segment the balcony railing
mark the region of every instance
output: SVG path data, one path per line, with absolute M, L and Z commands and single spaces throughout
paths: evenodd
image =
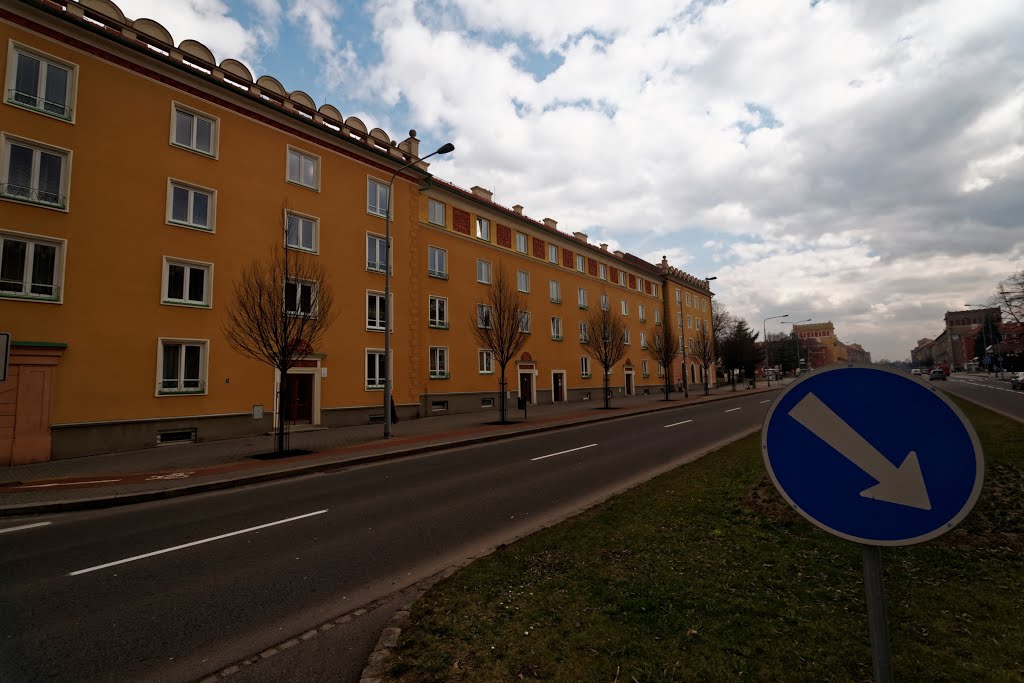
M 552 336 L 552 340 L 557 341 L 563 341 L 564 337 L 560 334 L 553 334 Z
M 385 273 L 385 266 L 384 262 L 372 261 L 367 260 L 367 270 L 373 272 Z
M 446 280 L 448 279 L 448 273 L 436 270 L 429 269 L 427 274 L 431 277 Z
M 72 108 L 63 103 L 50 101 L 38 96 L 18 91 L 14 89 L 9 89 L 7 93 L 7 102 L 15 105 L 20 106 L 47 114 L 65 120 L 71 120 L 72 114 Z
M 561 304 L 562 302 L 561 298 L 559 297 L 550 297 L 550 302 L 556 304 Z
M 66 196 L 64 195 L 36 188 L 32 188 L 10 183 L 0 183 L 0 195 L 6 198 L 42 205 L 60 208 L 66 208 Z
M 450 327 L 448 322 L 437 321 L 432 319 L 428 324 L 430 328 L 439 329 L 449 329 Z
M 579 303 L 577 307 L 581 310 L 588 310 L 588 304 L 584 303 Z
M 450 379 L 450 373 L 446 372 L 431 370 L 429 374 L 430 379 L 440 379 L 445 380 Z
M 55 285 L 32 283 L 18 280 L 0 279 L 0 297 L 19 298 L 50 301 L 59 300 L 61 289 L 59 286 Z
M 195 379 L 163 379 L 157 383 L 157 390 L 160 395 L 176 395 L 199 394 L 205 393 L 206 389 L 206 384 L 203 380 Z

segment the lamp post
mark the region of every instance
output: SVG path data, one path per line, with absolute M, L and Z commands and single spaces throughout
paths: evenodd
M 767 386 L 770 387 L 769 360 L 769 343 L 766 331 L 766 324 L 767 320 L 788 317 L 788 314 L 778 315 L 765 318 L 763 322 L 763 327 L 765 350 L 765 371 Z
M 683 383 L 684 398 L 688 398 L 688 385 L 686 355 L 685 323 L 684 319 L 682 302 L 683 298 L 683 294 L 681 288 L 678 291 L 679 317 L 680 336 L 682 351 L 682 363 L 681 368 Z
M 710 288 L 710 281 L 717 280 L 717 276 L 710 276 L 704 278 L 707 291 L 709 295 L 709 301 L 711 297 Z M 714 346 L 715 360 L 717 361 L 717 356 L 718 352 L 717 345 Z M 707 387 L 710 383 L 710 378 L 705 375 L 705 381 Z M 714 340 L 714 329 L 712 324 L 712 340 Z M 716 363 L 716 390 L 717 388 L 717 362 Z M 713 324 L 713 305 L 711 312 Z
M 988 319 L 988 315 L 986 312 L 985 318 L 982 323 L 982 332 L 984 348 L 983 350 L 982 363 L 984 366 L 984 359 L 988 354 L 988 345 L 987 341 L 986 324 Z M 987 308 L 983 305 L 965 304 L 966 307 Z M 985 366 L 986 376 L 988 373 L 988 366 Z
M 795 376 L 799 368 L 799 364 L 801 359 L 800 354 L 800 342 L 795 333 L 795 325 L 813 321 L 811 319 L 807 319 L 799 321 L 792 322 L 784 321 L 780 321 L 780 324 L 790 324 L 794 326 L 792 330 L 796 344 L 797 350 L 797 361 L 796 368 L 794 372 Z
M 396 170 L 391 176 L 388 186 L 386 221 L 385 250 L 385 283 L 384 306 L 385 312 L 384 321 L 385 345 L 384 390 L 385 438 L 390 438 L 392 434 L 392 410 L 391 352 L 390 339 L 392 309 L 390 297 L 391 259 L 391 239 L 390 232 L 393 209 L 392 192 L 395 179 L 400 172 L 434 155 L 451 153 L 454 149 L 454 145 L 448 141 L 434 152 L 423 157 L 417 158 Z

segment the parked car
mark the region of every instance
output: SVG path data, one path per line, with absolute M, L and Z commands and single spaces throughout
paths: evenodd
M 922 374 L 921 370 L 919 368 L 915 368 L 911 370 L 911 374 L 913 375 L 917 375 L 918 376 Z
M 941 368 L 936 368 L 931 370 L 929 374 L 929 378 L 931 381 L 940 380 L 946 380 L 947 378 L 945 373 Z
M 1024 390 L 1024 372 L 1018 372 L 1011 376 L 1010 385 L 1012 389 L 1019 389 Z

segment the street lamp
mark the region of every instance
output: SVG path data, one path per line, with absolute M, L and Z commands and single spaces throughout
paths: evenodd
M 788 314 L 778 315 L 765 318 L 763 322 L 763 327 L 765 350 L 765 371 L 767 386 L 770 387 L 769 360 L 769 344 L 766 331 L 766 324 L 767 320 L 788 317 Z
M 708 290 L 710 300 L 710 281 L 717 280 L 717 276 L 704 277 L 707 291 Z M 710 383 L 710 378 L 705 375 L 705 387 L 708 387 Z M 717 345 L 714 346 L 715 360 L 717 361 L 717 356 L 718 352 Z M 716 387 L 717 390 L 717 373 L 718 365 L 716 361 Z M 712 324 L 712 338 L 714 338 L 714 329 Z M 713 305 L 711 313 L 713 319 Z M 733 387 L 734 391 L 735 387 Z
M 799 338 L 796 337 L 795 330 L 795 325 L 813 321 L 811 319 L 807 319 L 799 321 L 792 322 L 784 321 L 780 321 L 780 324 L 790 324 L 794 326 L 792 331 L 794 336 L 798 353 L 797 356 L 797 367 L 795 373 L 799 370 L 799 366 L 801 358 L 800 351 L 800 345 Z
M 985 365 L 986 375 L 988 374 L 988 366 L 984 364 L 984 358 L 988 356 L 988 348 L 986 328 L 988 319 L 988 315 L 986 312 L 985 318 L 982 323 L 982 329 L 983 343 L 985 348 L 983 349 L 982 364 Z M 963 304 L 967 307 L 986 308 L 988 307 L 984 305 L 968 304 Z
M 392 400 L 391 361 L 390 335 L 392 310 L 390 294 L 391 260 L 391 243 L 390 230 L 393 210 L 392 193 L 394 180 L 400 172 L 426 159 L 439 154 L 443 155 L 454 151 L 454 145 L 450 141 L 438 148 L 435 152 L 414 160 L 397 169 L 391 176 L 388 186 L 386 221 L 385 250 L 385 283 L 384 306 L 385 312 L 384 321 L 385 345 L 384 392 L 385 438 L 390 438 L 392 434 L 392 414 L 391 410 Z M 410 130 L 411 136 L 416 134 Z

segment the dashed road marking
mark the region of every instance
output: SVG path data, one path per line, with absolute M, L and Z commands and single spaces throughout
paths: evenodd
M 737 408 L 728 409 L 723 412 L 727 413 L 737 411 L 742 409 L 741 407 L 737 407 Z
M 591 444 L 559 452 L 537 457 L 531 459 L 531 461 L 534 461 L 552 457 L 563 454 L 581 450 L 593 447 L 599 444 L 593 443 L 595 444 Z
M 663 426 L 666 428 L 672 427 L 689 423 L 693 422 L 692 418 L 691 420 L 686 420 L 684 421 L 666 425 Z
M 0 529 L 0 534 L 45 526 L 52 524 L 52 523 L 48 521 L 46 522 L 40 522 L 17 526 Z

